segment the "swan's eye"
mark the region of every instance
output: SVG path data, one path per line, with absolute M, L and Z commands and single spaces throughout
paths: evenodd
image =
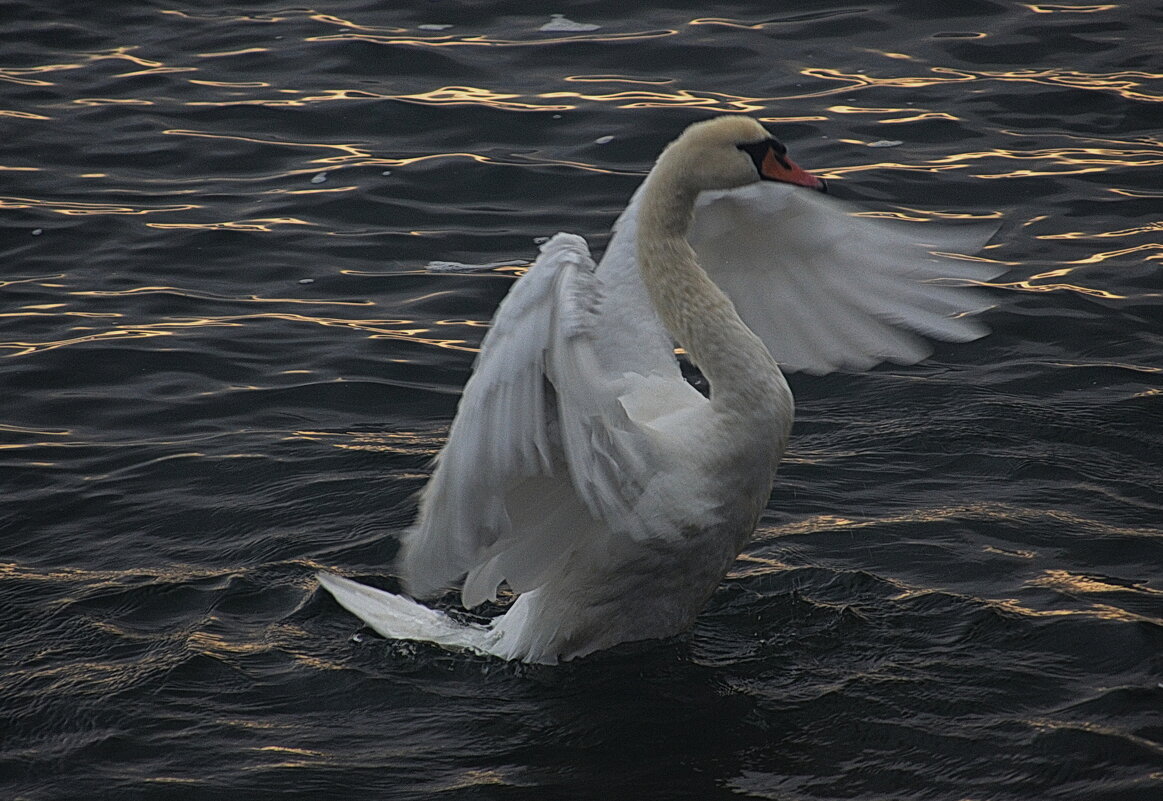
M 746 153 L 755 159 L 756 154 L 765 152 L 767 148 L 767 144 L 765 140 L 760 142 L 750 143 L 745 143 L 736 145 L 737 149 Z
M 769 138 L 762 141 L 736 145 L 738 149 L 748 154 L 758 170 L 762 175 L 764 162 L 768 155 L 772 155 L 782 164 L 786 167 L 787 163 L 785 157 L 787 150 L 786 146 L 774 138 Z
M 768 138 L 757 142 L 740 144 L 736 147 L 742 151 L 746 152 L 754 158 L 757 153 L 762 157 L 769 149 L 779 156 L 784 156 L 787 152 L 787 147 L 781 142 L 773 138 Z

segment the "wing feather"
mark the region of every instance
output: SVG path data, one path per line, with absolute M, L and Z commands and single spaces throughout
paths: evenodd
M 635 263 L 637 196 L 619 221 L 601 268 L 596 269 L 583 239 L 560 233 L 543 245 L 539 257 L 500 305 L 463 395 L 447 441 L 421 499 L 419 519 L 405 536 L 401 567 L 407 589 L 424 596 L 466 577 L 461 596 L 469 608 L 494 597 L 502 581 L 520 593 L 540 587 L 582 545 L 601 537 L 649 538 L 671 536 L 680 518 L 689 522 L 714 510 L 684 490 L 681 467 L 692 459 L 674 443 L 692 443 L 707 401 L 681 379 L 667 333 L 651 309 Z M 979 228 L 910 225 L 858 216 L 836 201 L 788 186 L 766 183 L 700 196 L 690 239 L 705 269 L 733 300 L 743 320 L 761 337 L 784 369 L 823 373 L 840 369 L 865 369 L 885 360 L 912 364 L 929 354 L 928 338 L 962 342 L 983 335 L 985 327 L 968 316 L 989 306 L 987 297 L 963 285 L 1000 273 L 997 265 L 942 256 L 944 251 L 973 252 L 993 233 Z M 679 466 L 670 476 L 653 469 L 658 463 Z
M 981 260 L 957 259 L 947 253 L 972 253 L 981 247 L 995 231 L 991 226 L 918 225 L 862 216 L 834 199 L 787 185 L 766 182 L 724 192 L 707 192 L 700 195 L 690 239 L 705 269 L 735 303 L 745 322 L 762 338 L 785 371 L 825 373 L 840 369 L 864 369 L 883 361 L 913 364 L 932 350 L 924 338 L 964 342 L 984 335 L 986 327 L 969 316 L 990 306 L 989 298 L 965 285 L 993 277 L 1002 271 L 999 265 Z
M 561 233 L 544 244 L 538 259 L 514 285 L 499 307 L 463 393 L 446 443 L 436 460 L 434 474 L 422 492 L 417 523 L 405 534 L 401 565 L 407 589 L 420 597 L 451 585 L 465 573 L 486 561 L 497 542 L 513 537 L 506 492 L 531 477 L 553 475 L 555 458 L 552 437 L 552 391 L 547 387 L 545 362 L 556 324 L 558 288 L 564 273 L 592 272 L 593 266 L 584 239 Z
M 418 521 L 405 535 L 401 566 L 407 591 L 423 597 L 466 577 L 461 596 L 469 608 L 494 597 L 502 580 L 520 592 L 539 586 L 580 539 L 612 533 L 638 537 L 651 535 L 634 510 L 652 475 L 651 442 L 619 401 L 627 386 L 627 377 L 606 367 L 595 348 L 603 291 L 583 239 L 560 233 L 542 246 L 540 257 L 515 284 L 499 308 L 462 397 L 446 444 L 438 457 L 433 477 L 422 493 Z M 606 335 L 611 321 L 603 320 Z

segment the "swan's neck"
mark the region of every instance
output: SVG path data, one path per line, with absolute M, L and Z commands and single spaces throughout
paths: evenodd
M 638 221 L 638 262 L 644 284 L 664 326 L 710 383 L 712 404 L 722 410 L 746 417 L 778 415 L 790 419 L 790 394 L 779 368 L 760 339 L 742 322 L 729 298 L 716 286 L 699 264 L 686 236 L 691 224 L 698 191 L 682 180 L 681 175 L 664 157 L 646 179 Z

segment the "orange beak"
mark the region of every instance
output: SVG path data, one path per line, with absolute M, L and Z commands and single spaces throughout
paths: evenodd
M 826 183 L 821 179 L 804 170 L 785 156 L 778 156 L 773 149 L 768 149 L 760 166 L 761 176 L 769 180 L 779 181 L 822 191 L 826 191 Z

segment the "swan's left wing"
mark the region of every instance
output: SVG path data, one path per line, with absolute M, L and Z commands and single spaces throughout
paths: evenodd
M 516 283 L 498 309 L 463 394 L 447 442 L 438 457 L 434 474 L 422 492 L 419 519 L 405 537 L 401 565 L 408 591 L 425 596 L 467 575 L 462 597 L 469 608 L 495 595 L 497 585 L 504 579 L 519 593 L 536 587 L 571 549 L 571 539 L 621 529 L 628 537 L 645 535 L 634 508 L 651 476 L 651 443 L 626 412 L 624 397 L 632 398 L 646 377 L 615 373 L 600 361 L 593 344 L 602 287 L 583 239 L 560 233 L 543 245 L 540 257 Z
M 991 306 L 989 299 L 965 285 L 993 277 L 1004 270 L 989 261 L 951 258 L 943 253 L 973 254 L 996 230 L 991 226 L 918 224 L 860 216 L 855 209 L 833 198 L 786 184 L 764 182 L 733 190 L 701 194 L 689 238 L 704 268 L 733 301 L 741 317 L 764 342 L 784 370 L 822 374 L 841 369 L 866 369 L 885 360 L 909 365 L 922 359 L 932 350 L 926 340 L 968 341 L 986 334 L 986 328 L 971 315 Z

